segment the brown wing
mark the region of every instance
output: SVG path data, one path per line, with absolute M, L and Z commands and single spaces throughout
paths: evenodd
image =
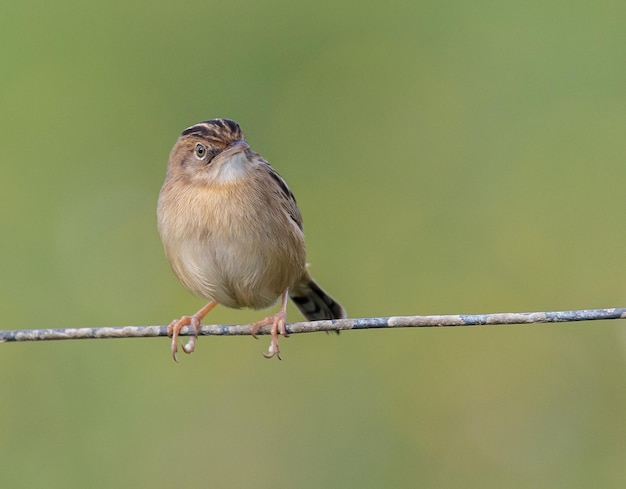
M 277 191 L 280 195 L 283 206 L 292 219 L 302 231 L 303 229 L 302 218 L 295 198 L 284 179 L 266 162 L 264 162 L 266 166 L 266 170 L 275 182 Z

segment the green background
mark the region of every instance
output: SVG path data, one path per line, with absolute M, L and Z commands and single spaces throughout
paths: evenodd
M 78 2 L 33 0 L 3 5 L 0 15 L 0 312 L 3 329 L 164 324 L 203 305 L 177 282 L 165 260 L 156 228 L 155 206 L 170 149 L 183 128 L 209 118 L 228 117 L 240 122 L 252 147 L 265 156 L 290 184 L 303 213 L 312 274 L 346 307 L 352 317 L 600 308 L 625 306 L 626 50 L 626 3 L 546 0 L 502 2 L 387 1 Z M 200 338 L 196 353 L 173 364 L 167 338 L 0 345 L 0 486 L 8 488 L 163 487 L 277 488 L 368 487 L 573 488 L 626 487 L 626 336 L 622 322 L 553 325 L 346 332 L 340 336 L 298 335 L 282 340 L 283 362 L 263 360 L 268 338 Z M 267 313 L 216 309 L 207 322 L 245 324 Z M 301 319 L 290 305 L 290 320 Z

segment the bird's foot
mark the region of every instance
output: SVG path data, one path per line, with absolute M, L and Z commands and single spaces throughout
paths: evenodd
M 275 356 L 281 361 L 278 337 L 280 333 L 285 337 L 289 336 L 286 330 L 286 313 L 282 308 L 280 312 L 252 324 L 252 336 L 256 339 L 256 333 L 260 327 L 271 324 L 272 325 L 271 332 L 271 341 L 268 353 L 263 354 L 265 358 L 271 358 Z
M 178 348 L 177 341 L 181 329 L 186 326 L 192 326 L 194 330 L 194 335 L 190 337 L 187 343 L 182 346 L 183 351 L 188 354 L 192 353 L 195 349 L 196 342 L 200 329 L 200 323 L 207 313 L 214 308 L 218 304 L 214 299 L 192 316 L 183 316 L 179 319 L 171 322 L 167 329 L 167 334 L 172 338 L 171 349 L 173 358 L 175 362 L 178 362 L 177 353 Z
M 191 326 L 194 330 L 194 335 L 190 337 L 187 343 L 181 346 L 183 351 L 188 354 L 192 353 L 195 349 L 195 344 L 199 333 L 200 325 L 200 318 L 196 315 L 191 316 L 183 316 L 179 319 L 172 321 L 168 327 L 167 332 L 168 336 L 172 338 L 171 349 L 174 361 L 178 362 L 177 354 L 178 348 L 178 344 L 177 342 L 179 334 L 182 328 L 186 326 Z

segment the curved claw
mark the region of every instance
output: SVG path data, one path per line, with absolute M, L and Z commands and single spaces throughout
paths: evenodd
M 286 313 L 282 310 L 273 316 L 270 316 L 258 322 L 254 323 L 252 330 L 253 336 L 256 338 L 255 334 L 259 327 L 270 324 L 272 325 L 271 332 L 271 341 L 268 353 L 262 353 L 265 358 L 269 359 L 275 356 L 280 360 L 281 360 L 278 338 L 279 334 L 288 337 L 288 335 L 285 326 Z
M 194 330 L 194 335 L 189 338 L 188 342 L 184 345 L 182 345 L 182 348 L 185 353 L 190 354 L 195 351 L 195 346 L 197 338 L 199 333 L 200 325 L 200 321 L 198 317 L 194 315 L 190 317 L 190 325 Z
M 192 353 L 195 348 L 195 341 L 199 332 L 200 320 L 195 316 L 183 316 L 179 319 L 173 321 L 168 327 L 168 336 L 172 337 L 171 349 L 173 360 L 178 364 L 178 358 L 177 354 L 178 348 L 178 338 L 180 331 L 183 327 L 191 325 L 194 329 L 194 335 L 188 340 L 187 344 L 181 345 L 183 351 L 188 354 Z
M 193 327 L 194 333 L 190 338 L 186 344 L 182 345 L 183 351 L 188 354 L 192 353 L 195 349 L 196 341 L 200 331 L 200 323 L 207 313 L 214 308 L 218 303 L 214 300 L 213 300 L 207 304 L 193 316 L 183 316 L 177 320 L 173 320 L 168 327 L 167 333 L 172 339 L 171 348 L 174 361 L 178 363 L 177 353 L 178 349 L 177 340 L 181 329 L 185 326 L 189 325 Z
M 188 324 L 189 316 L 184 316 L 177 320 L 173 320 L 168 327 L 167 333 L 172 339 L 171 346 L 172 356 L 174 361 L 178 364 L 177 350 L 178 352 L 178 346 L 177 342 L 179 333 L 182 328 L 183 327 Z
M 270 352 L 266 353 L 263 353 L 264 358 L 269 359 L 270 359 L 275 356 L 276 356 L 278 360 L 282 360 L 281 355 L 280 357 L 280 352 Z
M 190 354 L 194 352 L 195 350 L 195 340 L 194 342 L 191 338 L 187 343 L 181 346 L 183 351 L 188 354 Z

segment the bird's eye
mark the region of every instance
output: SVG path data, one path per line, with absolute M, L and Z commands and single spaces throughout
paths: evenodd
M 198 143 L 195 147 L 195 154 L 198 159 L 202 159 L 206 156 L 207 152 L 207 148 L 205 145 Z

